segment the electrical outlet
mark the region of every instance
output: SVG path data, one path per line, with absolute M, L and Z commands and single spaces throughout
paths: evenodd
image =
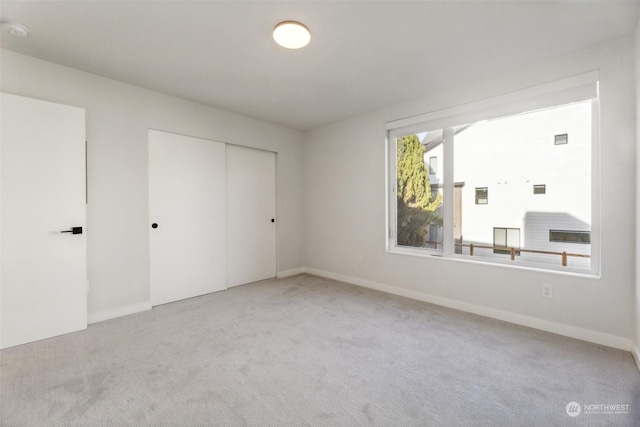
M 542 296 L 546 298 L 552 298 L 553 294 L 552 284 L 543 284 L 542 287 Z
M 364 263 L 363 258 L 362 256 L 358 256 L 357 259 L 357 264 L 359 265 L 363 265 Z

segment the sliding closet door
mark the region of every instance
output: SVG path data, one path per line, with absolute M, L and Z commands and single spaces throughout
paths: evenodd
M 226 195 L 225 144 L 186 136 L 149 130 L 149 209 L 151 302 L 153 306 L 226 289 Z
M 229 145 L 227 149 L 227 214 L 228 224 L 227 231 L 228 287 L 235 286 L 273 277 L 276 275 L 275 172 L 275 153 Z

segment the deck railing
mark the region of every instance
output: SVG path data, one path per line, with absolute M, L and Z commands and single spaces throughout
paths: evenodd
M 470 256 L 474 256 L 474 249 L 487 249 L 503 251 L 509 253 L 511 261 L 515 261 L 515 255 L 523 252 L 528 253 L 550 255 L 557 255 L 561 257 L 561 263 L 564 268 L 568 265 L 568 257 L 589 258 L 592 256 L 586 254 L 569 253 L 565 251 L 561 252 L 527 249 L 491 246 L 485 245 L 479 245 L 471 243 L 467 244 L 461 243 L 455 243 L 455 246 L 462 248 L 464 247 L 468 247 Z

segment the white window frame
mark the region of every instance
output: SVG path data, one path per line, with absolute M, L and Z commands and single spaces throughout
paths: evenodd
M 599 71 L 595 70 L 586 73 L 470 103 L 387 122 L 386 127 L 386 222 L 387 226 L 386 241 L 386 251 L 390 253 L 423 256 L 428 257 L 433 256 L 459 261 L 538 271 L 547 271 L 573 275 L 599 277 L 601 256 L 600 233 L 600 159 Z M 454 254 L 453 228 L 454 224 L 454 162 L 453 127 L 465 124 L 558 106 L 587 100 L 591 100 L 592 112 L 591 193 L 591 267 L 589 271 L 550 266 L 544 268 L 495 260 L 472 260 L 465 256 Z M 443 159 L 440 165 L 444 183 L 443 188 L 443 249 L 438 250 L 397 246 L 395 240 L 397 216 L 396 179 L 396 155 L 395 138 L 400 136 L 443 129 Z

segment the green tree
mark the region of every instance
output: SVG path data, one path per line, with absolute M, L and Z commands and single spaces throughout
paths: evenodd
M 441 225 L 442 220 L 436 209 L 442 205 L 442 198 L 440 194 L 432 198 L 430 181 L 424 159 L 425 149 L 416 135 L 411 135 L 397 138 L 397 244 L 403 246 L 423 247 L 427 239 L 429 224 L 436 224 Z

